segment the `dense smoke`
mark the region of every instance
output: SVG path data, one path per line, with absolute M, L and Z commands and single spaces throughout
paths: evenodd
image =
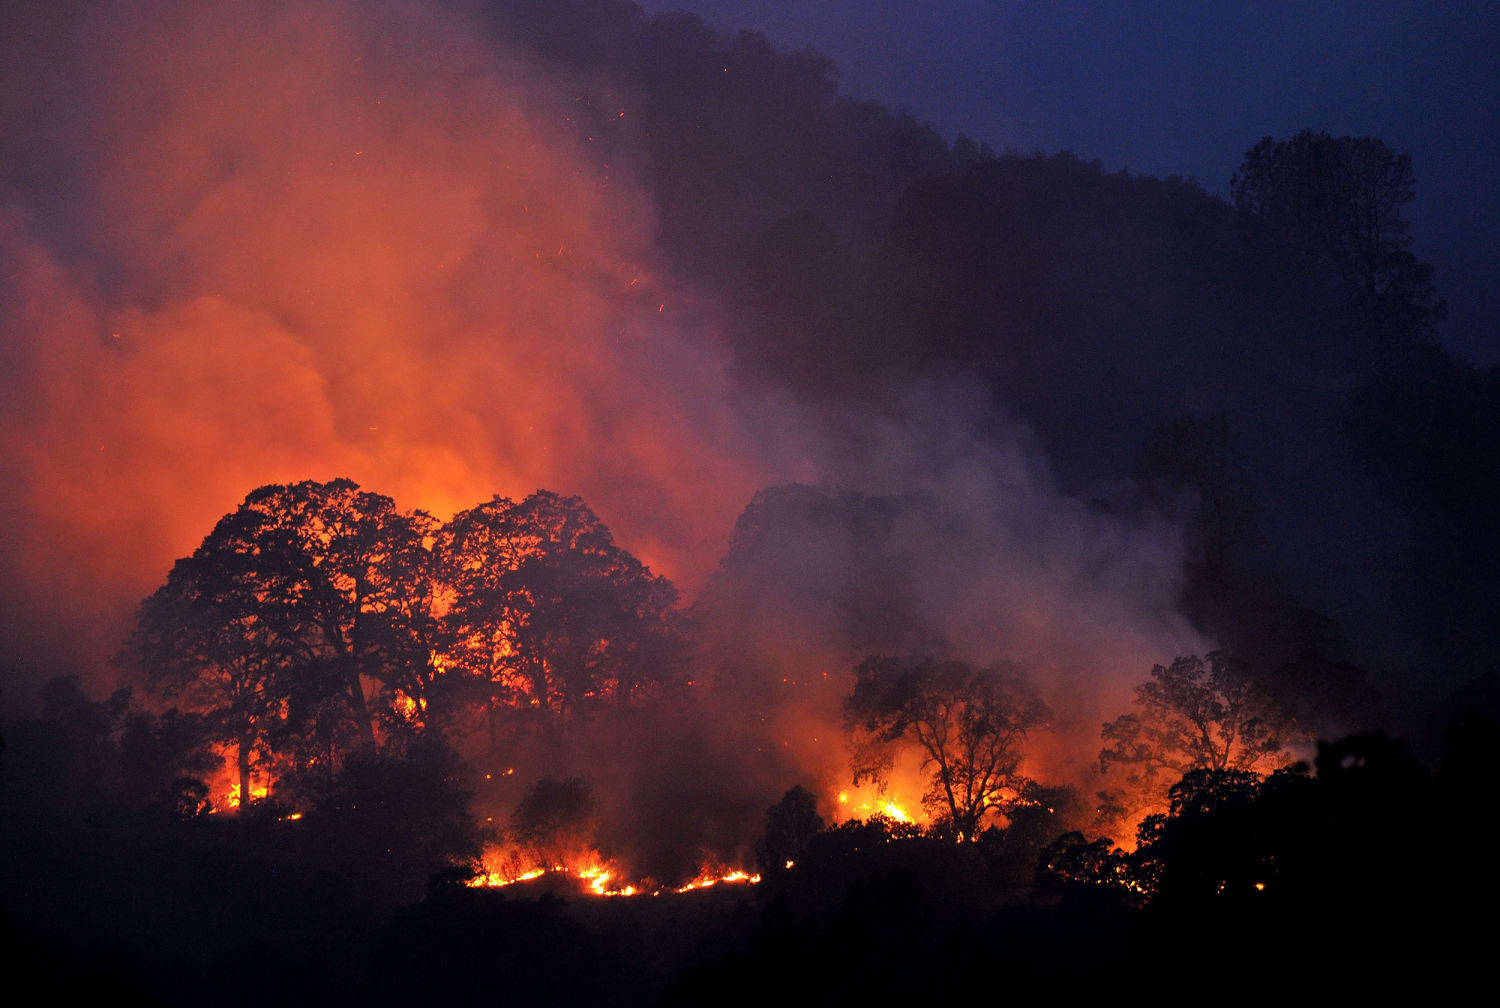
M 12 163 L 0 215 L 7 392 L 4 409 L 5 629 L 23 695 L 41 675 L 75 667 L 99 687 L 135 604 L 253 486 L 338 475 L 443 517 L 497 492 L 518 497 L 539 486 L 584 497 L 627 548 L 693 595 L 710 580 L 699 614 L 716 651 L 706 674 L 731 683 L 713 708 L 662 713 L 635 738 L 579 739 L 570 751 L 536 754 L 522 777 L 579 772 L 596 778 L 615 824 L 637 815 L 669 833 L 691 822 L 708 848 L 729 849 L 784 788 L 803 780 L 827 789 L 846 772 L 838 708 L 853 663 L 872 651 L 1018 660 L 1031 669 L 1060 713 L 1055 734 L 1037 742 L 1035 772 L 1073 780 L 1093 755 L 1099 718 L 1117 709 L 1150 664 L 1200 646 L 1173 606 L 1179 584 L 1180 538 L 1172 527 L 1124 522 L 1063 495 L 1023 425 L 997 422 L 983 390 L 952 376 L 869 384 L 859 400 L 792 399 L 738 385 L 721 344 L 718 300 L 669 274 L 655 245 L 655 214 L 644 167 L 597 156 L 572 120 L 574 98 L 549 71 L 497 50 L 460 17 L 421 3 L 133 5 L 45 15 L 8 33 L 4 154 Z M 764 496 L 719 570 L 734 521 L 759 488 L 797 482 L 849 487 Z M 613 150 L 630 150 L 631 102 L 620 99 Z M 798 685 L 741 704 L 757 683 Z M 856 519 L 870 505 L 889 511 L 877 529 Z M 833 509 L 815 521 L 798 500 Z
M 131 607 L 248 489 L 267 482 L 342 475 L 443 515 L 499 492 L 521 496 L 539 486 L 585 495 L 641 557 L 691 584 L 710 566 L 735 512 L 770 475 L 744 436 L 707 329 L 686 298 L 652 268 L 652 209 L 624 166 L 596 166 L 579 151 L 565 95 L 527 67 L 498 58 L 461 23 L 424 4 L 242 4 L 208 8 L 154 5 L 79 13 L 46 47 L 8 59 L 6 121 L 46 118 L 50 155 L 18 148 L 35 132 L 7 126 L 7 156 L 19 158 L 3 215 L 7 376 L 4 494 L 10 529 L 8 630 L 44 625 L 33 646 L 83 642 L 72 658 L 93 663 L 108 652 Z M 9 43 L 23 49 L 47 26 L 34 25 Z

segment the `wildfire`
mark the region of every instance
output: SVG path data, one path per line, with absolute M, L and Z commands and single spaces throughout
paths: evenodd
M 728 869 L 721 866 L 706 866 L 689 882 L 670 890 L 658 887 L 650 888 L 633 883 L 611 885 L 621 874 L 619 869 L 601 859 L 592 859 L 574 867 L 558 864 L 547 867 L 533 867 L 521 872 L 503 868 L 488 868 L 465 883 L 471 888 L 497 888 L 534 880 L 550 875 L 574 879 L 583 884 L 584 891 L 603 897 L 626 897 L 640 895 L 659 896 L 668 891 L 682 894 L 723 884 L 759 884 L 762 876 L 739 869 Z
M 229 787 L 224 799 L 224 803 L 227 807 L 238 809 L 241 803 L 240 787 L 238 783 L 234 783 Z M 258 785 L 252 784 L 250 788 L 250 797 L 252 801 L 258 801 L 266 798 L 269 793 L 268 785 Z
M 602 867 L 594 866 L 577 873 L 578 878 L 589 882 L 589 889 L 598 896 L 631 896 L 637 893 L 637 888 L 630 884 L 622 888 L 610 889 L 608 884 L 614 873 L 607 870 Z
M 399 716 L 408 722 L 415 723 L 419 721 L 422 710 L 418 700 L 400 690 L 396 690 L 392 702 L 392 709 Z
M 698 889 L 708 888 L 723 883 L 731 884 L 736 883 L 757 884 L 762 880 L 759 874 L 751 875 L 742 870 L 733 870 L 728 872 L 714 873 L 719 869 L 705 869 L 693 880 L 683 886 L 676 889 L 676 893 L 684 893 Z
M 858 788 L 852 798 L 849 790 L 839 791 L 836 797 L 836 809 L 841 819 L 867 818 L 880 815 L 899 823 L 917 823 L 922 819 L 910 812 L 899 797 L 890 795 L 874 788 Z
M 466 884 L 471 887 L 494 888 L 502 887 L 538 878 L 547 873 L 545 868 L 536 868 L 515 876 L 508 876 L 499 871 L 489 871 L 479 874 L 468 880 Z

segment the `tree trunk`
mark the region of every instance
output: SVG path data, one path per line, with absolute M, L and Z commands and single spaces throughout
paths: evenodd
M 253 740 L 246 736 L 242 736 L 238 744 L 239 810 L 242 812 L 247 809 L 251 799 L 250 788 L 251 784 L 250 769 L 250 760 L 253 744 Z
M 362 742 L 368 747 L 375 748 L 375 739 L 371 716 L 366 700 L 357 663 L 351 660 L 351 668 L 348 675 L 348 684 L 352 713 L 358 725 Z

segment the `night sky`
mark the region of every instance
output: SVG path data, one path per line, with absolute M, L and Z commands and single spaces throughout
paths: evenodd
M 1262 136 L 1286 137 L 1305 127 L 1338 135 L 1373 136 L 1413 156 L 1419 197 L 1411 212 L 1418 256 L 1435 264 L 1439 289 L 1450 305 L 1444 338 L 1480 364 L 1500 361 L 1500 292 L 1492 264 L 1500 258 L 1495 222 L 1500 211 L 1500 129 L 1500 8 L 1490 0 L 1444 2 L 1317 0 L 1302 3 L 1068 0 L 1043 3 L 958 0 L 933 4 L 831 0 L 816 4 L 787 4 L 761 0 L 646 0 L 648 13 L 688 8 L 721 30 L 758 29 L 783 48 L 811 46 L 837 63 L 843 92 L 907 110 L 949 137 L 961 132 L 998 150 L 1068 150 L 1103 161 L 1105 169 L 1190 177 L 1223 196 L 1244 152 Z

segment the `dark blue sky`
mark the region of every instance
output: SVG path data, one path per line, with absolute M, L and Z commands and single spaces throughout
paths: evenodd
M 1500 360 L 1500 292 L 1495 265 L 1500 259 L 1500 2 L 1490 0 L 1302 0 L 1298 2 L 1083 0 L 896 2 L 892 0 L 825 0 L 807 4 L 752 0 L 643 0 L 648 12 L 687 8 L 721 29 L 755 28 L 783 47 L 813 46 L 839 65 L 843 92 L 906 109 L 950 137 L 960 131 L 997 148 L 1068 150 L 1135 173 L 1187 175 L 1222 195 L 1244 152 L 1263 135 L 1286 137 L 1307 126 L 1337 135 L 1373 135 L 1414 158 L 1419 200 L 1412 212 L 1420 256 L 1434 263 L 1451 315 L 1443 330 L 1451 345 L 1483 363 Z

